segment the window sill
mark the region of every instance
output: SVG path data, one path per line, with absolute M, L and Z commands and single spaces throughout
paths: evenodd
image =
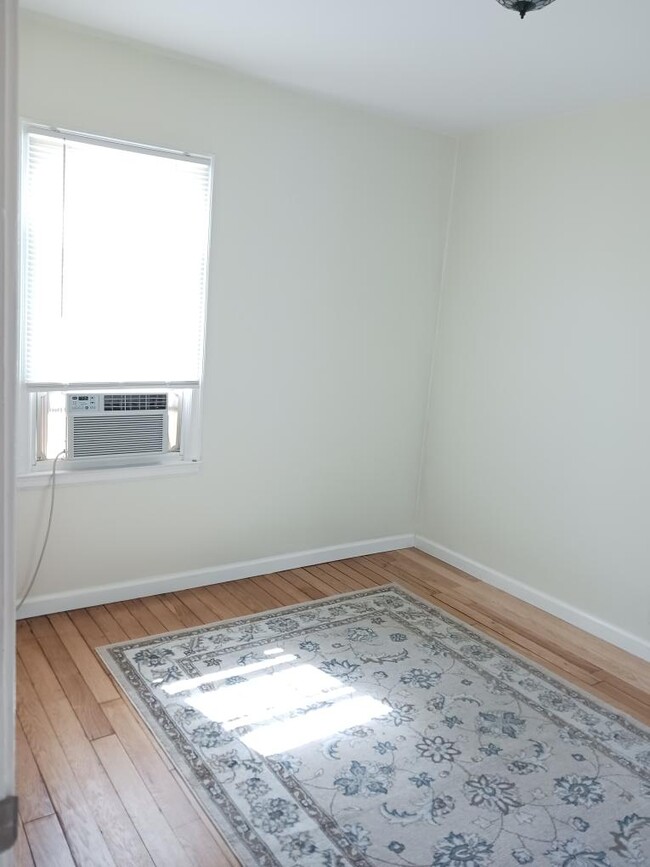
M 56 485 L 67 485 L 127 481 L 162 477 L 182 476 L 197 474 L 200 468 L 200 462 L 195 461 L 170 464 L 161 464 L 145 466 L 117 467 L 81 470 L 56 470 Z M 18 488 L 42 488 L 50 485 L 52 474 L 49 470 L 17 475 L 16 483 Z

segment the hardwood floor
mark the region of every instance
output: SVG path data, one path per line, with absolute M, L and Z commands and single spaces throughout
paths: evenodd
M 643 661 L 414 549 L 330 563 L 201 588 L 26 620 L 18 623 L 18 724 L 17 739 L 20 812 L 17 865 L 41 867 L 156 865 L 160 867 L 234 867 L 238 864 L 179 776 L 94 654 L 95 646 L 263 611 L 272 608 L 392 582 L 398 583 L 607 702 L 650 725 L 650 664 Z

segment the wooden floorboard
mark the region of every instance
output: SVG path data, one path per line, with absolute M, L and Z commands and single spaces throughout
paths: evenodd
M 650 664 L 415 549 L 408 549 L 278 572 L 262 576 L 21 621 L 17 626 L 19 687 L 17 753 L 20 823 L 16 857 L 17 867 L 85 867 L 89 865 L 142 865 L 146 867 L 237 867 L 237 860 L 144 724 L 99 662 L 94 649 L 101 645 L 189 627 L 391 583 L 399 584 L 559 676 L 650 725 Z
M 17 852 L 17 860 L 19 865 L 33 864 L 37 867 L 74 867 L 75 862 L 58 819 L 54 814 L 31 822 L 25 826 L 26 841 L 19 837 Z
M 14 853 L 15 867 L 35 867 L 33 858 L 22 820 L 19 818 L 15 848 Z
M 33 755 L 30 745 L 27 741 L 21 723 L 17 719 L 16 726 L 16 771 L 20 819 L 25 823 L 53 814 L 54 810 L 45 785 Z

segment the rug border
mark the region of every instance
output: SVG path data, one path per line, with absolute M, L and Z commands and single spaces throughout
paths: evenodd
M 109 654 L 111 649 L 165 637 L 187 633 L 199 629 L 262 618 L 269 614 L 281 611 L 306 607 L 313 603 L 325 602 L 347 597 L 368 595 L 383 589 L 392 589 L 403 590 L 400 586 L 391 582 L 384 585 L 336 594 L 285 606 L 279 606 L 250 614 L 213 621 L 199 626 L 187 627 L 105 645 L 97 646 L 95 652 L 110 675 L 114 678 L 123 699 L 137 712 L 139 721 L 143 723 L 151 734 L 157 746 L 162 750 L 179 774 L 185 786 L 203 811 L 207 819 L 214 825 L 217 832 L 243 867 L 259 867 L 259 861 L 228 822 L 217 822 L 212 817 L 211 812 L 214 808 L 214 803 L 202 786 L 194 784 L 185 773 L 187 762 L 167 737 L 154 727 L 147 704 L 136 694 L 131 695 L 127 688 L 130 686 L 122 671 Z M 428 603 L 414 594 L 406 593 L 420 601 Z M 280 862 L 273 858 L 277 867 L 281 867 Z
M 577 693 L 617 719 L 621 723 L 636 729 L 645 737 L 650 737 L 650 727 L 629 714 L 603 701 L 598 697 L 489 635 L 425 598 L 395 582 L 389 583 L 308 600 L 245 615 L 212 621 L 201 626 L 187 627 L 96 647 L 95 651 L 106 669 L 115 680 L 123 697 L 138 713 L 139 718 L 151 733 L 156 743 L 160 747 L 179 773 L 184 783 L 206 814 L 207 819 L 213 823 L 218 833 L 245 867 L 258 867 L 259 862 L 242 841 L 239 835 L 226 823 L 216 823 L 209 812 L 214 806 L 212 800 L 202 787 L 193 785 L 182 769 L 187 765 L 181 754 L 166 737 L 162 738 L 151 723 L 148 705 L 136 694 L 132 695 L 127 691 L 128 683 L 121 669 L 110 655 L 109 650 L 165 637 L 188 633 L 201 629 L 261 618 L 273 613 L 308 607 L 314 603 L 327 602 L 352 597 L 363 597 L 387 590 L 394 590 L 441 613 L 454 622 L 510 655 L 552 678 L 568 690 Z
M 466 628 L 518 659 L 546 673 L 559 682 L 566 688 L 577 692 L 586 698 L 611 711 L 622 719 L 639 728 L 643 734 L 650 736 L 650 726 L 627 712 L 618 708 L 595 695 L 584 687 L 576 684 L 478 628 L 424 597 L 396 582 L 389 582 L 373 587 L 339 593 L 268 609 L 250 614 L 211 621 L 200 626 L 186 627 L 153 634 L 137 639 L 129 639 L 95 647 L 95 651 L 112 675 L 114 671 L 111 658 L 108 654 L 109 650 L 149 640 L 186 633 L 219 625 L 259 618 L 283 610 L 287 611 L 305 607 L 315 603 L 355 596 L 363 596 L 387 589 L 394 589 L 441 612 L 452 621 Z
M 203 629 L 215 625 L 220 625 L 263 617 L 268 614 L 272 614 L 282 610 L 291 610 L 334 599 L 366 594 L 387 588 L 396 588 L 402 590 L 409 595 L 422 601 L 428 602 L 394 582 L 388 582 L 383 585 L 324 596 L 317 599 L 311 599 L 286 605 L 282 605 L 249 614 L 221 619 L 209 622 L 200 626 L 184 627 L 177 629 L 149 635 L 139 639 L 131 639 L 98 646 L 94 649 L 98 652 L 119 647 L 150 639 L 154 639 L 169 635 L 175 635 L 199 629 Z M 205 586 L 220 586 L 215 584 Z
M 568 689 L 577 692 L 585 698 L 611 711 L 623 720 L 640 729 L 644 735 L 650 737 L 650 726 L 628 713 L 601 699 L 584 687 L 580 686 L 560 675 L 550 669 L 488 634 L 437 605 L 398 584 L 389 585 L 397 587 L 408 595 L 443 612 L 449 619 L 463 626 L 520 660 L 549 675 Z

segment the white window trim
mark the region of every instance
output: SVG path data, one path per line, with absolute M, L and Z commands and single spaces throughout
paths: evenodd
M 174 463 L 145 465 L 126 467 L 113 467 L 98 469 L 76 470 L 56 470 L 57 485 L 94 484 L 101 483 L 151 479 L 161 477 L 171 477 L 193 475 L 199 473 L 201 466 L 201 461 L 197 460 L 189 461 L 180 460 Z M 51 469 L 17 474 L 17 487 L 20 489 L 48 487 L 51 483 L 52 473 Z
M 159 146 L 147 145 L 90 133 L 82 133 L 21 118 L 20 179 L 18 194 L 18 213 L 20 217 L 20 263 L 19 358 L 23 358 L 25 290 L 24 222 L 22 218 L 22 192 L 25 183 L 27 135 L 31 132 L 43 132 L 84 141 L 88 140 L 145 153 L 163 153 L 168 156 L 208 163 L 210 167 L 210 183 L 207 243 L 208 247 L 202 341 L 202 365 L 198 383 L 192 385 L 191 401 L 184 401 L 181 423 L 181 451 L 167 454 L 159 462 L 89 468 L 67 469 L 64 461 L 60 461 L 56 468 L 57 484 L 82 484 L 189 475 L 199 473 L 201 466 L 201 444 L 203 425 L 203 400 L 205 351 L 209 298 L 209 282 L 212 221 L 212 203 L 214 179 L 214 157 Z M 34 404 L 35 390 L 24 382 L 21 368 L 17 392 L 17 414 L 16 418 L 17 440 L 16 482 L 18 488 L 42 488 L 51 484 L 53 461 L 36 461 L 36 414 Z M 118 387 L 125 392 L 145 388 L 150 389 L 152 384 L 126 383 Z M 81 391 L 103 391 L 106 387 L 75 385 L 68 390 Z M 160 391 L 180 387 L 161 384 Z
M 17 319 L 18 264 L 17 259 L 17 173 L 19 162 L 17 147 L 17 83 L 18 5 L 16 0 L 0 0 L 0 289 L 0 338 L 3 361 L 0 365 L 0 671 L 0 799 L 16 795 L 15 764 L 15 673 L 15 611 L 16 589 L 15 544 L 15 460 L 13 431 L 15 423 L 16 389 L 15 335 Z M 13 849 L 0 853 L 0 864 L 7 867 L 14 864 Z

